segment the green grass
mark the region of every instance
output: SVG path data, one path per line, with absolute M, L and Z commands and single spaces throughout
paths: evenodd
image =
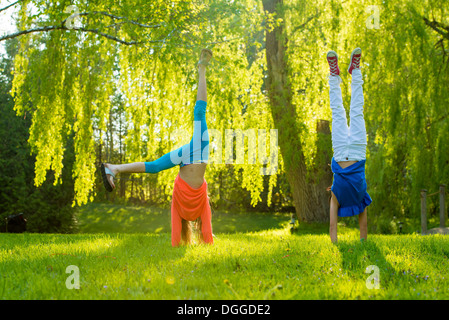
M 194 245 L 186 247 L 172 248 L 166 223 L 169 216 L 164 210 L 151 214 L 152 209 L 131 208 L 95 204 L 79 213 L 80 232 L 103 232 L 66 235 L 52 234 L 0 234 L 0 299 L 7 299 L 257 299 L 449 299 L 449 240 L 448 236 L 392 235 L 370 235 L 368 242 L 360 243 L 357 229 L 339 225 L 339 243 L 335 245 L 330 242 L 326 225 L 301 225 L 296 233 L 290 234 L 287 215 L 274 216 L 257 214 L 248 215 L 219 213 L 214 216 L 213 226 L 216 237 L 214 245 Z M 80 274 L 80 289 L 67 290 L 66 279 L 71 275 L 65 271 L 69 265 L 78 266 Z M 367 289 L 366 281 L 370 274 L 365 272 L 369 265 L 376 265 L 379 269 L 380 289 Z M 104 223 L 121 231 L 106 233 L 107 228 L 100 223 L 106 210 L 112 217 Z M 96 221 L 95 215 L 100 215 L 100 221 Z M 152 233 L 140 233 L 146 229 Z
M 170 209 L 164 209 L 156 207 L 148 207 L 130 206 L 96 203 L 91 203 L 82 207 L 77 214 L 79 233 L 153 233 L 158 234 L 171 232 L 170 219 Z M 220 233 L 229 233 L 259 231 L 274 228 L 282 227 L 290 218 L 290 214 L 276 214 L 268 213 L 260 214 L 233 213 L 218 211 L 213 211 L 213 230 L 215 234 Z

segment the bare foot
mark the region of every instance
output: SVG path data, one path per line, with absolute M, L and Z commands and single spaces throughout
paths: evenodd
M 209 62 L 212 57 L 212 51 L 208 49 L 203 49 L 201 52 L 200 56 L 200 60 L 198 64 L 200 66 L 198 67 L 203 66 L 205 67 L 209 65 Z
M 119 171 L 117 165 L 114 165 L 105 163 L 104 165 L 110 170 L 112 171 L 115 176 L 119 173 Z M 115 189 L 114 178 L 112 175 L 108 174 L 107 173 L 107 178 L 109 182 L 113 189 Z

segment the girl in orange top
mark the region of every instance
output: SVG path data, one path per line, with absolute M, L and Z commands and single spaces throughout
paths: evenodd
M 211 211 L 209 201 L 207 194 L 207 184 L 205 180 L 199 188 L 194 188 L 192 187 L 178 175 L 175 180 L 171 209 L 172 237 L 172 246 L 177 246 L 183 240 L 189 243 L 191 236 L 191 230 L 188 221 L 198 221 L 197 229 L 199 231 L 199 237 L 203 242 L 212 244 L 213 242 L 211 219 Z
M 212 56 L 212 51 L 203 48 L 198 66 L 199 78 L 197 97 L 194 112 L 194 131 L 192 140 L 187 144 L 171 152 L 152 162 L 139 162 L 127 164 L 115 165 L 106 163 L 101 165 L 101 170 L 104 186 L 110 192 L 115 188 L 114 179 L 117 173 L 155 173 L 180 165 L 180 171 L 175 180 L 171 208 L 172 236 L 172 246 L 177 246 L 182 243 L 187 244 L 191 243 L 192 230 L 190 221 L 196 221 L 200 241 L 213 244 L 211 220 L 211 212 L 207 190 L 207 184 L 204 177 L 209 151 L 209 137 L 205 118 L 207 101 L 206 76 L 206 68 Z

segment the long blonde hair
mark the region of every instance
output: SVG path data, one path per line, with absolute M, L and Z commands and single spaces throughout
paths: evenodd
M 188 221 L 184 219 L 181 220 L 182 229 L 181 230 L 181 241 L 186 245 L 194 243 L 193 234 L 194 234 L 193 229 L 197 230 L 196 231 L 197 239 L 200 243 L 204 243 L 204 240 L 202 232 L 202 220 L 203 219 L 199 218 L 194 221 Z

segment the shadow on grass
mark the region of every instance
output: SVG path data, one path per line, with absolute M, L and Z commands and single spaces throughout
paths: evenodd
M 215 211 L 212 216 L 213 233 L 237 233 L 256 232 L 264 230 L 283 228 L 288 223 L 289 215 L 287 214 L 281 214 L 249 213 L 224 213 Z
M 298 224 L 300 225 L 296 225 L 292 231 L 291 229 L 291 233 L 294 235 L 317 235 L 328 234 L 329 230 L 329 224 L 327 223 L 310 223 L 302 222 Z
M 98 203 L 91 203 L 80 208 L 77 214 L 79 233 L 152 233 L 156 234 L 169 232 L 171 231 L 169 210 L 155 207 L 138 207 L 118 205 Z
M 336 245 L 340 252 L 342 259 L 342 263 L 341 267 L 346 270 L 354 272 L 354 271 L 359 272 L 359 270 L 365 271 L 368 266 L 373 265 L 384 271 L 393 269 L 390 263 L 386 260 L 385 256 L 376 243 L 372 240 L 368 240 L 362 243 L 360 240 L 339 240 Z
M 354 220 L 342 221 L 338 223 L 338 243 L 334 245 L 340 253 L 341 260 L 340 267 L 352 277 L 357 278 L 367 279 L 374 274 L 372 268 L 366 269 L 370 266 L 374 266 L 378 268 L 381 288 L 388 286 L 392 279 L 397 273 L 391 263 L 387 261 L 384 248 L 379 246 L 376 236 L 368 235 L 368 241 L 360 242 L 358 223 Z M 297 226 L 292 234 L 297 236 L 308 235 L 327 235 L 330 244 L 329 227 L 329 223 L 302 223 Z M 356 238 L 353 237 L 356 233 Z
M 80 208 L 77 214 L 79 233 L 151 233 L 158 234 L 171 232 L 171 228 L 170 209 L 164 209 L 156 207 L 137 207 L 98 203 L 91 203 Z M 289 220 L 289 214 L 259 213 L 231 213 L 227 212 L 213 211 L 212 218 L 212 225 L 214 234 L 223 233 L 237 233 L 254 232 L 276 228 L 280 228 L 287 224 Z

